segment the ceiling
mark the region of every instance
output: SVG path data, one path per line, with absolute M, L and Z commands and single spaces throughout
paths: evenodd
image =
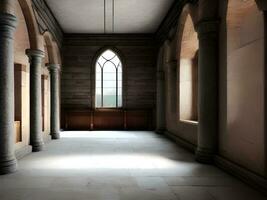
M 154 33 L 157 29 L 171 7 L 171 6 L 175 0 L 74 0 L 45 0 L 65 33 L 89 33 L 93 34 L 100 33 Z

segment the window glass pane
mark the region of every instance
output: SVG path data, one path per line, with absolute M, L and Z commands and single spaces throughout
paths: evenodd
M 118 72 L 121 73 L 122 73 L 122 67 L 120 62 L 118 69 Z
M 122 88 L 119 87 L 118 90 L 118 107 L 122 107 Z
M 118 87 L 121 88 L 122 88 L 122 81 L 118 81 Z
M 118 81 L 122 81 L 122 73 L 118 73 Z
M 116 81 L 116 73 L 111 73 L 107 72 L 109 73 L 104 73 L 103 76 L 104 80 L 109 81 Z
M 97 107 L 101 107 L 102 106 L 101 103 L 101 88 L 96 88 L 95 101 L 95 106 Z
M 122 95 L 122 88 L 118 88 L 118 95 Z
M 115 65 L 117 69 L 120 64 L 120 60 L 117 55 L 116 58 L 115 56 L 113 60 L 112 58 L 112 61 Z
M 96 93 L 97 95 L 101 95 L 102 89 L 101 91 L 101 87 L 97 88 L 96 89 Z
M 96 90 L 95 99 L 96 103 L 96 107 L 115 107 L 117 106 L 116 104 L 118 100 L 118 105 L 120 108 L 122 105 L 122 69 L 121 62 L 119 58 L 113 51 L 109 50 L 107 50 L 98 58 L 96 66 L 96 86 L 95 84 Z M 116 91 L 118 91 L 118 96 L 115 95 L 117 95 Z M 102 93 L 103 90 L 103 95 Z
M 118 107 L 122 107 L 122 96 L 120 95 L 118 95 Z
M 96 81 L 96 88 L 101 88 L 101 81 Z
M 116 107 L 116 88 L 108 88 L 103 89 L 103 106 L 106 107 Z
M 113 51 L 109 50 L 105 51 L 102 55 L 102 57 L 103 57 L 108 60 L 112 59 L 115 55 L 116 57 L 116 55 Z
M 112 73 L 116 73 L 116 69 L 114 64 L 113 63 L 109 61 L 110 62 L 105 63 L 103 67 L 103 73 L 112 72 Z
M 96 73 L 96 80 L 101 81 L 101 73 Z
M 105 81 L 104 79 L 103 84 L 103 88 L 116 88 L 116 81 Z
M 99 64 L 100 63 L 97 63 L 96 68 L 96 73 L 101 73 L 101 68 Z

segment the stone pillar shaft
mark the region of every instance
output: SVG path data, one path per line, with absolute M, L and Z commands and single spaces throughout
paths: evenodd
M 33 151 L 33 152 L 37 152 L 42 150 L 44 145 L 42 134 L 42 114 L 41 93 L 41 70 L 42 60 L 44 56 L 45 55 L 43 51 L 39 50 L 34 50 L 28 49 L 25 53 L 29 56 L 30 64 L 30 144 L 32 145 Z
M 157 74 L 157 132 L 160 133 L 164 132 L 166 128 L 165 115 L 165 75 L 164 71 L 158 71 Z
M 59 139 L 60 137 L 60 108 L 59 95 L 60 79 L 59 81 L 60 66 L 56 64 L 50 64 L 49 63 L 48 68 L 50 72 L 51 93 L 51 133 L 52 139 Z
M 10 14 L 4 13 L 0 13 L 0 108 L 1 112 L 0 117 L 0 174 L 4 174 L 11 173 L 16 171 L 17 165 L 16 159 L 14 153 L 14 142 L 15 144 L 14 135 L 14 54 L 14 43 L 13 38 L 16 25 L 16 17 Z
M 167 70 L 168 82 L 168 100 L 167 104 L 170 104 L 167 106 L 170 106 L 170 112 L 174 117 L 177 113 L 177 97 L 176 93 L 177 89 L 177 60 L 173 60 L 166 63 Z
M 217 75 L 218 67 L 218 21 L 201 21 L 198 26 L 199 46 L 199 87 L 198 85 L 199 96 L 198 100 L 199 104 L 199 109 L 198 113 L 199 117 L 198 138 L 198 146 L 196 154 L 196 158 L 199 162 L 206 163 L 212 163 L 214 155 L 217 149 L 218 119 L 218 73 Z

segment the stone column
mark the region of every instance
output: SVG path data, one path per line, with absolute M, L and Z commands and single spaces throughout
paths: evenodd
M 43 59 L 45 55 L 43 51 L 39 50 L 26 49 L 26 53 L 29 57 L 30 65 L 30 143 L 32 146 L 33 152 L 38 152 L 42 150 L 43 150 L 44 144 L 42 134 L 42 113 L 41 108 L 42 110 L 41 97 L 41 73 L 42 59 Z
M 60 103 L 59 99 L 60 91 L 60 79 L 59 81 L 60 65 L 58 64 L 48 64 L 47 66 L 50 72 L 50 84 L 51 106 L 51 129 L 51 133 L 52 139 L 59 139 L 60 137 Z
M 168 81 L 168 91 L 169 95 L 168 97 L 169 101 L 167 102 L 170 109 L 170 113 L 172 114 L 172 120 L 177 121 L 177 103 L 178 105 L 177 98 L 177 64 L 177 60 L 174 60 L 167 62 L 166 65 L 168 69 L 167 70 L 168 75 L 167 75 L 169 80 Z
M 164 54 L 164 50 L 165 49 L 161 48 L 159 53 L 157 67 L 157 113 L 156 128 L 156 132 L 161 133 L 163 133 L 164 132 L 166 128 L 165 109 L 165 74 L 163 70 L 164 61 L 163 60 Z
M 158 71 L 157 74 L 157 127 L 156 131 L 159 133 L 163 133 L 165 131 L 166 127 L 165 110 L 165 75 L 164 71 Z
M 0 174 L 5 174 L 14 172 L 17 168 L 17 164 L 16 159 L 14 153 L 14 146 L 15 142 L 14 137 L 14 43 L 13 39 L 14 33 L 16 26 L 16 17 L 10 14 L 1 12 L 0 17 L 0 108 L 1 112 L 0 117 Z
M 265 85 L 267 85 L 267 49 L 267 1 L 265 0 L 256 0 L 258 7 L 263 13 L 264 19 L 264 49 L 265 61 L 264 59 L 265 65 L 265 74 L 264 72 L 265 78 L 264 77 L 265 82 Z M 264 113 L 265 117 L 265 128 L 264 126 L 265 132 L 264 138 L 265 142 L 265 171 L 264 169 L 266 178 L 267 176 L 267 130 L 267 105 L 267 87 L 265 87 L 265 109 Z
M 199 22 L 198 26 L 199 48 L 199 71 L 198 73 L 199 77 L 198 92 L 199 90 L 198 107 L 199 122 L 198 133 L 198 145 L 196 153 L 196 160 L 203 163 L 213 163 L 213 158 L 217 150 L 218 120 L 218 54 L 218 21 L 208 20 L 204 20 Z

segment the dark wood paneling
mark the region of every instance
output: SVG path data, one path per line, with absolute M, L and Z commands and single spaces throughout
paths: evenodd
M 142 109 L 140 110 L 155 109 L 156 103 L 156 72 L 157 48 L 157 44 L 152 34 L 126 34 L 104 35 L 80 34 L 66 34 L 63 47 L 63 64 L 61 80 L 61 103 L 63 108 L 68 108 L 73 110 L 75 108 L 87 108 L 93 110 L 94 108 L 94 74 L 95 62 L 98 54 L 105 47 L 113 49 L 118 53 L 122 60 L 123 68 L 123 109 L 127 110 L 131 109 L 135 110 Z M 102 118 L 102 113 L 95 113 L 101 116 L 99 119 L 95 119 L 96 126 L 102 123 L 101 127 L 103 128 Z M 113 117 L 118 118 L 122 118 L 118 113 Z M 112 120 L 106 116 L 108 121 Z M 117 119 L 114 119 L 114 125 Z
M 96 130 L 106 130 L 104 129 L 111 130 L 119 130 L 124 128 L 124 114 L 123 110 L 119 110 L 111 109 L 104 110 L 100 109 L 102 110 L 95 110 L 93 114 L 93 129 Z
M 62 117 L 65 119 L 65 120 L 63 128 L 66 130 L 90 130 L 91 128 L 91 112 L 90 110 L 86 110 L 74 111 L 69 110 L 64 112 L 65 116 Z
M 153 123 L 152 110 L 144 109 L 146 110 L 139 110 L 107 109 L 99 109 L 95 110 L 85 109 L 67 109 L 62 111 L 62 123 L 61 127 L 65 130 L 153 130 Z
M 132 130 L 144 130 L 151 129 L 151 125 L 152 121 L 151 120 L 151 112 L 150 112 L 146 110 L 131 110 L 127 111 L 126 119 L 126 123 L 127 129 Z

